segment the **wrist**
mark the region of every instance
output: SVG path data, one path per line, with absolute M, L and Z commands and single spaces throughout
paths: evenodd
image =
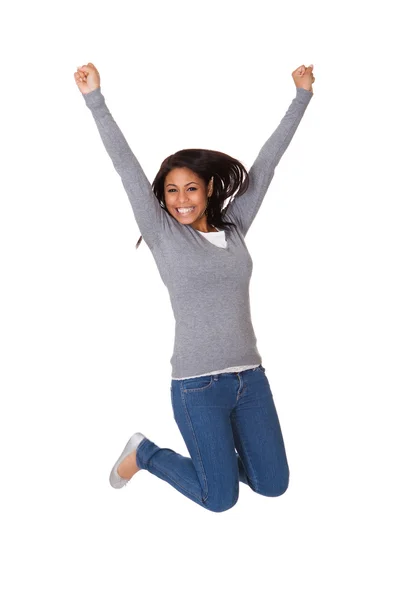
M 296 87 L 297 89 L 301 89 L 311 93 L 313 93 L 312 85 L 311 87 L 297 86 Z

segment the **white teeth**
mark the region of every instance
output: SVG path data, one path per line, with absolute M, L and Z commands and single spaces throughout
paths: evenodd
M 182 214 L 185 214 L 190 212 L 194 210 L 194 207 L 190 207 L 192 208 L 180 209 L 178 207 L 177 211 Z

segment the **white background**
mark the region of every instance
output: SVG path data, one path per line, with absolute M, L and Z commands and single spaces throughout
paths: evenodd
M 398 598 L 399 454 L 397 407 L 399 402 L 398 181 L 398 37 L 393 3 L 239 2 L 20 2 L 1 9 L 1 213 L 0 217 L 1 285 L 1 413 L 0 417 L 2 597 L 10 600 L 26 598 L 63 599 L 159 598 L 217 600 L 226 598 L 319 599 Z M 314 95 L 280 164 L 246 240 L 254 265 L 251 292 L 253 325 L 282 426 L 291 473 L 289 490 L 277 499 L 259 496 L 241 484 L 239 503 L 224 514 L 206 511 L 146 471 L 139 472 L 125 489 L 115 491 L 107 480 L 112 466 L 132 432 L 141 431 L 160 446 L 188 454 L 172 415 L 169 391 L 174 324 L 168 295 L 146 242 L 134 249 L 140 234 L 129 201 L 74 79 L 75 68 L 89 61 L 98 67 L 106 102 L 151 182 L 165 156 L 185 147 L 205 147 L 232 154 L 249 169 L 263 143 L 275 130 L 296 93 L 291 74 L 299 65 L 314 63 Z

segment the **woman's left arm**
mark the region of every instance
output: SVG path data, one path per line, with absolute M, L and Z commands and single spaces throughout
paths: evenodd
M 226 219 L 235 222 L 244 236 L 245 236 L 259 209 L 273 177 L 275 169 L 293 137 L 296 130 L 313 95 L 313 91 L 300 87 L 296 87 L 296 94 L 279 125 L 262 147 L 248 174 L 249 180 L 249 185 L 247 190 L 243 195 L 236 197 L 229 203 L 225 213 Z

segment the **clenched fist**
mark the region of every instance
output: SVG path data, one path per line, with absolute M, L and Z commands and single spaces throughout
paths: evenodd
M 77 67 L 77 71 L 74 73 L 75 81 L 80 91 L 84 94 L 86 94 L 100 87 L 100 76 L 98 71 L 92 63 L 88 63 L 80 67 Z
M 313 66 L 312 64 L 306 68 L 304 65 L 303 65 L 296 69 L 292 74 L 293 79 L 295 83 L 296 87 L 303 88 L 309 91 L 313 92 L 312 85 L 315 80 L 313 73 Z

